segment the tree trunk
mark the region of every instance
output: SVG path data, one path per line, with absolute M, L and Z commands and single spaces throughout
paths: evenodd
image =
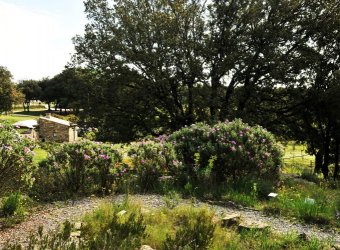
M 47 103 L 48 107 L 48 111 L 51 111 L 51 106 L 50 102 Z
M 336 139 L 335 146 L 335 150 L 334 154 L 335 166 L 334 173 L 333 177 L 335 181 L 338 177 L 339 173 L 339 157 L 340 143 L 340 139 Z
M 221 112 L 220 114 L 220 118 L 222 121 L 226 119 L 227 119 L 229 113 L 230 105 L 230 100 L 234 91 L 235 86 L 235 82 L 234 77 L 229 84 L 227 88 L 226 92 L 222 106 Z
M 324 161 L 322 167 L 322 172 L 324 176 L 324 179 L 328 179 L 329 172 L 329 168 L 328 168 L 330 160 L 330 144 L 331 140 L 330 133 L 330 125 L 328 124 L 326 129 L 326 135 L 324 145 Z
M 314 173 L 320 173 L 322 168 L 323 160 L 323 155 L 322 150 L 318 150 L 315 156 L 315 164 Z
M 218 89 L 220 84 L 220 80 L 218 76 L 217 75 L 213 73 L 212 77 L 211 78 L 211 86 L 210 105 L 210 120 L 214 122 L 215 121 L 217 121 L 218 117 L 217 111 L 218 101 Z
M 193 81 L 190 81 L 188 84 L 188 106 L 187 121 L 187 125 L 191 125 L 194 121 L 194 117 L 193 112 L 194 108 L 193 101 Z

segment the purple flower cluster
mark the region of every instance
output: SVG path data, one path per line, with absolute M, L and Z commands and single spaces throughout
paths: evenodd
M 109 160 L 110 158 L 108 155 L 104 154 L 100 154 L 99 156 L 100 158 L 105 160 Z

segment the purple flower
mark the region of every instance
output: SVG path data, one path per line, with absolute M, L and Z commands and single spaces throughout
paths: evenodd
M 145 162 L 143 159 L 139 162 L 142 164 L 146 163 Z
M 237 144 L 236 141 L 232 140 L 234 141 L 231 141 L 231 144 L 236 145 Z
M 105 154 L 100 154 L 99 157 L 105 160 L 108 160 L 109 158 L 109 156 Z
M 85 154 L 84 153 L 84 158 L 85 160 L 89 160 L 91 157 L 89 155 Z
M 31 150 L 27 147 L 24 148 L 24 153 L 27 154 L 31 152 Z

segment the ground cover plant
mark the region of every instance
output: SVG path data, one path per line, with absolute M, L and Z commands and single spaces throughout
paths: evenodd
M 265 249 L 331 249 L 332 241 L 319 241 L 314 238 L 303 240 L 293 233 L 287 234 L 273 234 L 270 229 L 264 230 L 238 230 L 234 227 L 227 228 L 222 226 L 220 217 L 216 216 L 214 211 L 204 207 L 196 208 L 191 205 L 183 205 L 170 209 L 165 207 L 154 210 L 142 210 L 138 204 L 134 204 L 126 201 L 120 204 L 104 204 L 94 211 L 84 216 L 80 227 L 68 222 L 64 223 L 59 233 L 43 234 L 41 227 L 36 236 L 30 237 L 27 249 L 137 249 L 142 245 L 148 245 L 155 249 L 165 250 L 170 249 Z M 18 244 L 12 243 L 7 245 L 4 249 L 20 249 Z
M 44 199 L 60 199 L 93 194 L 108 194 L 112 192 L 116 182 L 126 174 L 127 170 L 126 166 L 123 162 L 120 154 L 108 144 L 96 143 L 88 141 L 83 141 L 76 143 L 54 145 L 49 153 L 48 158 L 39 164 L 39 168 L 35 176 L 36 181 L 33 187 L 32 193 Z

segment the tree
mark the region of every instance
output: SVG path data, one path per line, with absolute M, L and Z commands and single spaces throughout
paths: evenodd
M 339 5 L 336 0 L 321 1 L 313 0 L 267 0 L 261 1 L 239 0 L 212 0 L 208 5 L 202 0 L 86 0 L 85 5 L 89 22 L 86 26 L 84 36 L 74 37 L 76 52 L 73 64 L 88 67 L 92 73 L 87 88 L 87 101 L 80 106 L 84 107 L 83 121 L 89 125 L 99 127 L 105 140 L 131 140 L 142 136 L 166 133 L 197 121 L 207 121 L 213 123 L 219 120 L 241 118 L 252 124 L 261 124 L 280 134 L 308 142 L 311 150 L 315 155 L 322 155 L 322 170 L 326 178 L 328 166 L 336 157 L 336 124 L 333 113 L 320 112 L 320 105 L 336 105 L 328 102 L 329 90 L 339 63 Z
M 161 0 L 153 1 L 136 1 L 132 0 L 114 1 L 110 4 L 106 1 L 90 0 L 85 2 L 86 10 L 91 23 L 86 26 L 86 33 L 84 37 L 77 36 L 74 40 L 77 52 L 76 56 L 77 62 L 84 62 L 96 71 L 107 84 L 113 84 L 109 88 L 124 94 L 124 96 L 115 96 L 120 104 L 124 105 L 129 98 L 131 93 L 139 93 L 135 100 L 139 102 L 139 107 L 146 106 L 147 110 L 142 114 L 122 112 L 122 107 L 113 104 L 112 110 L 113 116 L 128 117 L 133 120 L 138 116 L 141 131 L 145 130 L 146 124 L 148 132 L 154 133 L 161 128 L 166 128 L 176 129 L 186 124 L 190 124 L 195 121 L 195 108 L 201 104 L 196 102 L 194 87 L 201 83 L 204 77 L 202 52 L 204 32 L 204 23 L 202 19 L 202 7 L 196 0 L 166 1 Z M 122 73 L 129 73 L 128 81 L 117 82 L 123 78 Z
M 11 80 L 12 76 L 10 72 L 5 67 L 1 66 L 0 67 L 0 113 L 2 112 L 6 112 L 6 113 L 12 110 L 12 106 L 15 100 L 15 88 Z
M 39 100 L 42 93 L 41 88 L 39 85 L 39 81 L 35 80 L 23 80 L 22 82 L 18 84 L 18 88 L 21 90 L 25 97 L 23 104 L 24 111 L 25 111 L 29 112 L 31 100 Z

